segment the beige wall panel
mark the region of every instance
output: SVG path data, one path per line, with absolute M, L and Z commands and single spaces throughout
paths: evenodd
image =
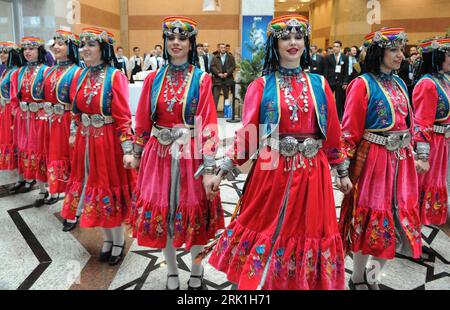
M 187 0 L 183 1 L 179 0 L 174 1 L 162 0 L 129 0 L 129 16 L 140 15 L 162 15 L 166 16 L 171 15 L 197 15 L 202 12 L 203 6 L 203 0 Z M 217 12 L 204 12 L 204 14 L 211 15 L 234 14 L 239 14 L 240 10 L 240 0 L 221 0 L 221 11 Z
M 111 13 L 118 14 L 120 13 L 120 4 L 119 0 L 79 0 L 81 5 L 85 4 L 91 7 L 92 7 L 106 11 Z M 149 2 L 151 1 L 146 1 Z

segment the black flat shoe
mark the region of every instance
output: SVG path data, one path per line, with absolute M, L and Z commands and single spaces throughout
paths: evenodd
M 57 197 L 51 197 L 51 196 L 48 198 L 44 199 L 44 204 L 48 205 L 52 205 L 58 202 L 60 197 L 60 196 L 58 193 Z
M 168 275 L 167 278 L 166 286 L 166 290 L 180 290 L 180 285 L 178 281 L 178 287 L 174 289 L 169 289 L 168 284 L 169 278 L 176 278 L 174 277 L 178 278 L 180 276 L 178 275 Z
M 357 290 L 355 286 L 366 285 L 368 290 L 372 290 L 371 289 L 369 285 L 366 281 L 357 283 L 355 283 L 353 281 L 351 277 L 348 283 L 349 289 L 352 290 Z
M 122 249 L 120 254 L 117 256 L 112 256 L 109 259 L 109 265 L 111 266 L 115 266 L 121 262 L 124 256 L 125 246 L 125 242 L 123 246 L 113 245 L 113 247 L 111 248 L 117 247 Z
M 39 208 L 43 206 L 45 203 L 45 199 L 47 199 L 50 195 L 48 191 L 44 193 L 39 193 L 40 198 L 36 199 L 34 206 L 35 208 Z
M 105 262 L 109 260 L 111 256 L 112 252 L 112 246 L 111 249 L 109 251 L 105 252 L 101 252 L 99 257 L 99 261 L 101 262 Z M 104 243 L 109 243 L 113 244 L 113 241 L 104 241 Z
M 25 188 L 26 182 L 27 181 L 20 181 L 15 184 L 8 190 L 9 194 L 15 194 L 19 192 L 19 190 L 21 190 L 24 186 Z
M 75 229 L 78 223 L 79 217 L 78 215 L 76 218 L 76 222 L 72 223 L 71 223 L 66 220 L 64 221 L 63 232 L 69 232 Z
M 187 283 L 188 285 L 188 290 L 208 290 L 208 289 L 205 282 L 204 281 L 204 269 L 201 276 L 191 275 L 190 278 L 198 278 L 196 279 L 201 279 L 201 285 L 198 287 L 192 287 L 190 284 L 190 279 L 189 280 Z

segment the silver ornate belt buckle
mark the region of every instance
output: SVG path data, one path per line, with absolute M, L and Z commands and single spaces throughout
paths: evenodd
M 402 137 L 402 146 L 403 148 L 407 148 L 410 145 L 411 141 L 411 134 L 409 133 L 404 133 Z
M 310 138 L 307 138 L 303 143 L 303 151 L 302 151 L 304 156 L 309 159 L 314 158 L 317 154 L 319 150 L 320 146 L 318 141 L 314 139 Z
M 400 135 L 394 134 L 387 136 L 386 145 L 386 149 L 391 152 L 396 151 L 400 148 L 402 142 L 400 138 Z
M 170 129 L 164 128 L 159 131 L 157 138 L 160 144 L 167 146 L 168 145 L 172 144 L 173 140 L 173 138 L 172 133 Z
M 52 115 L 53 113 L 53 107 L 51 103 L 49 102 L 45 102 L 44 105 L 44 110 L 47 115 Z
M 178 144 L 183 145 L 188 144 L 191 136 L 190 134 L 190 130 L 186 128 L 176 128 L 173 133 L 173 137 L 172 137 L 175 142 L 176 140 Z
M 39 111 L 39 107 L 38 103 L 34 102 L 30 103 L 29 104 L 29 110 L 34 113 L 38 112 Z
M 91 116 L 91 125 L 95 128 L 101 128 L 105 123 L 105 122 L 104 118 L 100 115 L 96 114 Z
M 446 125 L 445 128 L 444 132 L 445 136 L 446 139 L 450 138 L 450 125 Z
M 20 102 L 20 108 L 23 112 L 27 112 L 28 110 L 28 104 L 25 102 Z
M 280 142 L 279 146 L 280 152 L 283 156 L 287 157 L 291 157 L 297 154 L 299 150 L 299 143 L 296 138 L 290 137 L 284 137 Z
M 82 123 L 84 127 L 89 127 L 91 124 L 91 120 L 88 115 L 84 114 L 82 114 L 81 121 L 82 119 Z
M 4 99 L 0 99 L 0 103 L 1 107 L 5 107 L 6 105 L 6 101 Z
M 64 106 L 61 104 L 57 104 L 55 105 L 54 105 L 53 109 L 55 114 L 60 116 L 64 114 L 65 110 Z

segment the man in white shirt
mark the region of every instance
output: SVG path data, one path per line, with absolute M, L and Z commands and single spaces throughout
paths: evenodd
M 152 56 L 148 55 L 144 62 L 144 66 L 146 69 L 146 71 L 155 71 L 162 67 L 165 63 L 165 62 L 162 56 L 163 50 L 162 46 L 160 45 L 155 45 L 155 55 Z
M 117 69 L 119 69 L 121 71 L 128 77 L 128 72 L 127 68 L 128 64 L 128 58 L 123 55 L 124 51 L 122 47 L 120 46 L 118 46 L 116 52 L 117 50 L 117 54 L 116 54 L 118 62 L 118 66 Z
M 130 59 L 128 63 L 128 70 L 130 78 L 130 80 L 133 84 L 134 81 L 133 76 L 142 71 L 142 68 L 144 64 L 143 58 L 140 55 L 140 48 L 138 47 L 134 47 L 133 50 L 134 54 Z

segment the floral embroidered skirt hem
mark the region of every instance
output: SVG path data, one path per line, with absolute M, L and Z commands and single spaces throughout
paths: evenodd
M 430 170 L 426 173 L 422 175 L 419 175 L 420 212 L 422 225 L 444 225 L 447 219 L 448 203 L 448 194 L 446 182 L 447 171 L 449 154 L 448 150 L 449 146 L 449 139 L 445 139 L 444 135 L 434 134 L 432 142 L 430 144 L 430 157 L 429 155 Z
M 12 170 L 17 169 L 17 155 L 16 148 L 14 144 L 13 130 L 14 118 L 12 114 L 12 109 L 11 104 L 7 104 L 0 112 L 0 170 Z
M 342 249 L 342 242 L 339 234 L 320 239 L 310 238 L 284 238 L 280 237 L 275 241 L 272 254 L 269 260 L 269 250 L 272 242 L 271 237 L 248 229 L 241 225 L 238 221 L 233 221 L 221 237 L 208 262 L 218 270 L 226 273 L 229 281 L 238 284 L 238 290 L 253 290 L 257 288 L 267 264 L 269 264 L 267 275 L 262 290 L 345 290 L 345 284 L 344 255 Z

